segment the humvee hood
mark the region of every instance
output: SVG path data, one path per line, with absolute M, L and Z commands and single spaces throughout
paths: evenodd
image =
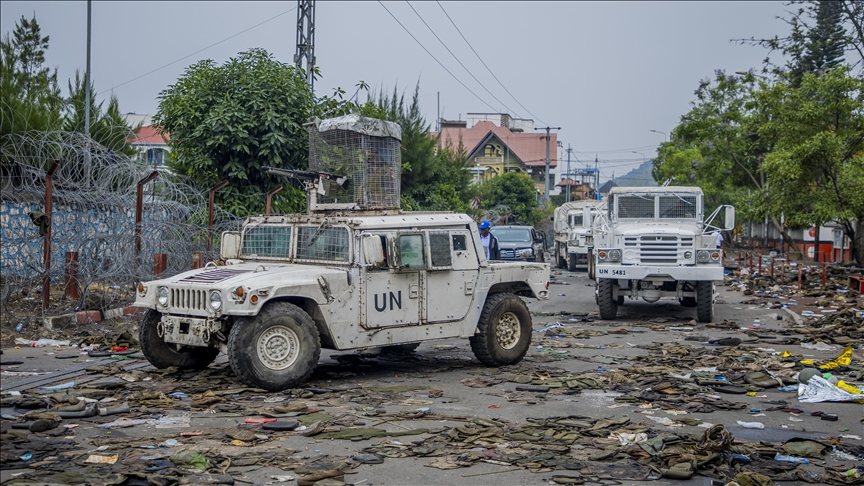
M 223 287 L 235 285 L 242 285 L 254 280 L 256 288 L 278 282 L 284 285 L 302 282 L 316 282 L 318 277 L 323 276 L 327 281 L 340 278 L 347 281 L 347 268 L 292 264 L 262 263 L 245 263 L 234 265 L 204 268 L 188 271 L 157 282 L 169 285 L 200 285 L 208 287 Z

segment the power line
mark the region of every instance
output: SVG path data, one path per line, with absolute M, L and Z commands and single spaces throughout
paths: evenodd
M 491 105 L 481 98 L 469 88 L 450 71 L 413 35 L 380 0 L 377 1 L 388 13 L 418 44 L 431 57 L 449 74 L 461 85 L 484 104 L 494 111 L 497 109 L 491 106 Z
M 516 115 L 515 110 L 512 109 L 505 104 L 483 85 L 458 58 L 441 39 L 410 3 L 408 0 L 405 1 L 432 34 L 451 55 L 482 88 L 499 103 L 510 112 Z M 515 117 L 519 118 L 521 117 L 517 116 Z
M 296 10 L 296 7 L 295 7 L 259 23 L 242 31 L 221 40 L 217 42 L 181 58 L 171 62 L 153 70 L 117 85 L 111 87 L 111 88 L 98 93 L 97 95 L 103 94 L 147 76 L 174 64 L 204 51 L 224 42 L 256 28 L 277 18 Z
M 436 0 L 436 2 L 445 14 L 451 23 L 466 43 L 493 77 L 499 84 L 526 112 L 543 125 L 548 125 L 547 123 L 532 113 L 517 99 L 510 92 L 486 64 L 467 39 L 440 3 Z

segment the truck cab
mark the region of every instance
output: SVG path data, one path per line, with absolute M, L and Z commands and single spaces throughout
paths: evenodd
M 703 193 L 699 187 L 665 186 L 656 188 L 634 187 L 616 187 L 611 190 L 606 202 L 606 211 L 595 218 L 592 225 L 594 238 L 595 296 L 602 319 L 614 319 L 619 305 L 623 305 L 626 298 L 655 302 L 664 297 L 676 298 L 683 306 L 696 308 L 697 321 L 710 323 L 714 318 L 715 282 L 723 279 L 722 253 L 715 232 L 730 229 L 734 226 L 734 207 L 722 206 L 706 217 L 703 208 Z M 721 211 L 725 211 L 725 222 L 721 227 L 712 224 Z

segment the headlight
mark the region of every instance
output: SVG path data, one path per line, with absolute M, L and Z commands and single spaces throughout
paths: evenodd
M 158 291 L 157 301 L 159 305 L 163 306 L 167 306 L 169 298 L 169 293 L 167 287 L 160 287 Z
M 518 257 L 523 258 L 529 258 L 533 257 L 533 249 L 529 248 L 530 249 L 522 249 L 517 251 Z
M 697 262 L 700 263 L 705 263 L 709 262 L 711 258 L 711 254 L 709 250 L 697 250 L 696 257 Z
M 144 283 L 139 283 L 137 289 L 140 296 L 143 297 L 146 295 L 147 291 L 147 287 L 142 284 Z
M 222 305 L 222 300 L 221 293 L 215 290 L 210 292 L 209 296 L 210 298 L 210 306 L 215 310 L 219 310 Z
M 617 249 L 613 249 L 608 251 L 608 259 L 613 262 L 615 262 L 620 261 L 621 255 L 621 251 Z
M 690 259 L 691 259 L 693 254 L 692 253 L 691 251 L 685 251 L 684 254 L 684 258 L 689 260 Z

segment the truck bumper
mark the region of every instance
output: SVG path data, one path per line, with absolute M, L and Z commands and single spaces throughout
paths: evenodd
M 568 253 L 573 254 L 583 255 L 587 255 L 588 251 L 588 247 L 574 247 L 570 246 L 572 247 L 568 247 Z
M 598 264 L 596 268 L 596 278 L 631 280 L 643 280 L 650 277 L 667 277 L 679 281 L 716 281 L 723 280 L 724 268 L 718 265 L 690 266 L 683 267 L 643 266 Z

